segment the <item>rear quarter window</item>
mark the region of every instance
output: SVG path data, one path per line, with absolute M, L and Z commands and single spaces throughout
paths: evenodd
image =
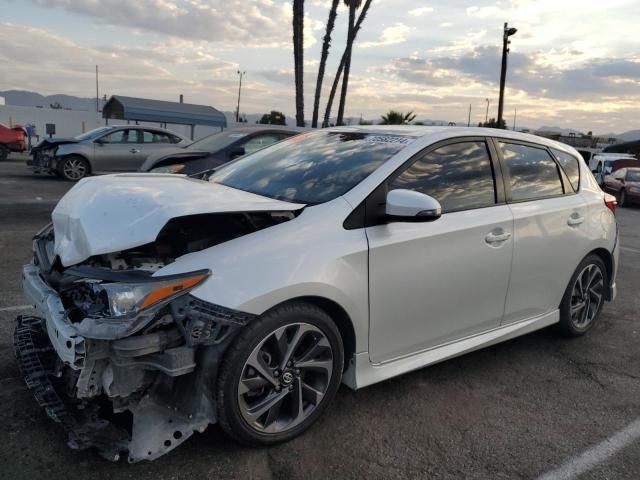
M 580 181 L 580 171 L 579 160 L 572 155 L 558 150 L 552 149 L 552 151 L 561 167 L 567 176 L 575 192 L 579 191 Z
M 564 190 L 556 161 L 550 155 L 546 149 L 512 143 L 498 142 L 508 174 L 512 201 L 524 201 L 562 195 L 564 194 Z

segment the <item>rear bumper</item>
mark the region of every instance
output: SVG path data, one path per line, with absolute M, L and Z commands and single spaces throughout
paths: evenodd
M 614 246 L 612 253 L 612 273 L 610 282 L 609 301 L 614 301 L 617 296 L 617 274 L 619 263 L 620 240 L 619 229 L 616 223 L 616 238 Z

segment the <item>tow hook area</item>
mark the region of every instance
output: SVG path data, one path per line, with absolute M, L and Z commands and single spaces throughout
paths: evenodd
M 63 386 L 54 384 L 57 355 L 49 341 L 41 318 L 28 316 L 19 316 L 16 320 L 16 327 L 14 333 L 14 347 L 19 368 L 29 389 L 50 418 L 61 425 L 67 434 L 69 446 L 74 449 L 96 448 L 103 457 L 116 462 L 120 457 L 120 452 L 126 451 L 129 438 L 127 431 L 99 418 L 97 404 L 80 400 L 73 403 L 63 401 L 56 388 L 60 389 Z

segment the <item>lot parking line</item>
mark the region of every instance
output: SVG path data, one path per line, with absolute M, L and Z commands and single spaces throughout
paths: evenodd
M 17 305 L 19 306 L 1 307 L 0 308 L 0 312 L 6 312 L 24 310 L 28 309 L 32 309 L 34 307 L 31 305 Z
M 574 479 L 604 462 L 621 450 L 628 446 L 634 441 L 640 437 L 640 419 L 637 419 L 626 427 L 600 443 L 566 462 L 558 468 L 543 475 L 537 480 L 567 480 Z

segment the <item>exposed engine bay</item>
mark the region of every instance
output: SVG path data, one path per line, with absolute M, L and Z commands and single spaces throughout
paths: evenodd
M 116 461 L 125 453 L 129 462 L 155 459 L 179 445 L 195 431 L 202 431 L 216 420 L 215 388 L 218 368 L 225 350 L 239 329 L 255 319 L 255 315 L 208 303 L 189 294 L 212 273 L 206 269 L 177 275 L 153 276 L 158 270 L 183 256 L 295 218 L 296 211 L 260 212 L 198 214 L 170 219 L 153 242 L 126 250 L 93 256 L 78 264 L 65 268 L 54 253 L 54 230 L 50 225 L 34 237 L 34 261 L 23 268 L 23 282 L 26 295 L 35 306 L 40 316 L 18 317 L 14 342 L 19 365 L 30 389 L 51 418 L 60 423 L 68 434 L 70 447 L 80 449 L 94 447 L 107 459 Z

